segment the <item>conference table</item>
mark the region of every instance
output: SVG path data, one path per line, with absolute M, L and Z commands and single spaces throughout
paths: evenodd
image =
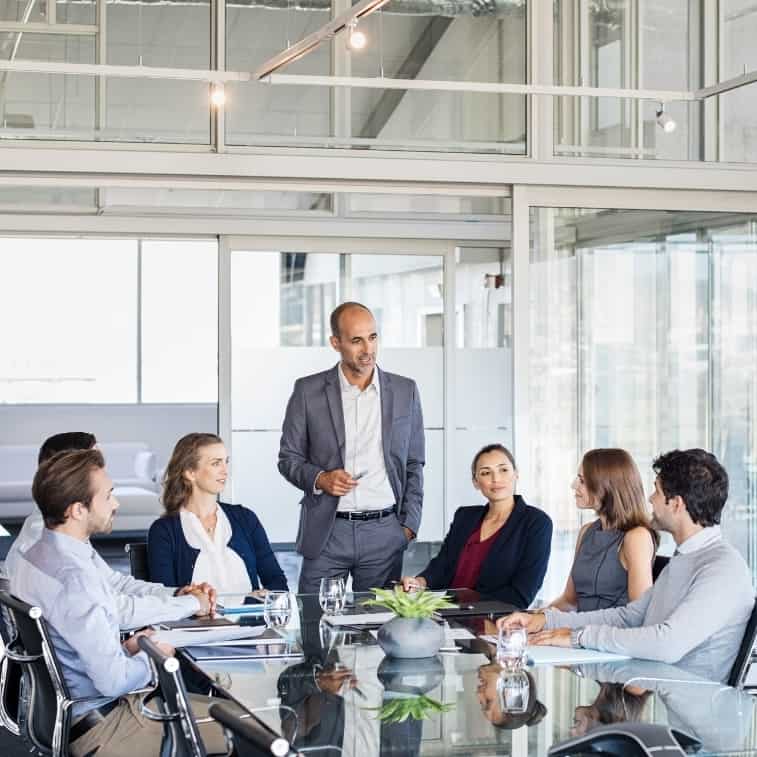
M 333 627 L 322 618 L 317 596 L 297 595 L 299 614 L 295 628 L 283 632 L 302 650 L 298 657 L 245 660 L 181 660 L 186 676 L 254 711 L 259 718 L 289 739 L 295 748 L 317 754 L 368 757 L 388 755 L 545 755 L 553 744 L 590 732 L 602 724 L 633 722 L 668 724 L 700 740 L 702 755 L 757 755 L 757 700 L 748 693 L 705 680 L 682 668 L 649 661 L 627 659 L 571 665 L 536 664 L 519 671 L 504 671 L 496 662 L 495 646 L 481 639 L 481 635 L 496 633 L 492 614 L 448 619 L 450 639 L 470 631 L 476 638 L 444 644 L 458 649 L 421 660 L 386 659 L 371 630 Z

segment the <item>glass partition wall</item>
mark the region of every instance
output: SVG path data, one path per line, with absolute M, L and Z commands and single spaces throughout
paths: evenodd
M 382 369 L 411 377 L 418 383 L 423 408 L 426 448 L 423 519 L 419 536 L 420 541 L 440 541 L 457 506 L 481 502 L 471 483 L 469 463 L 478 448 L 494 440 L 511 446 L 511 291 L 509 248 L 458 246 L 448 242 L 318 240 L 319 244 L 304 240 L 232 241 L 228 256 L 230 290 L 229 407 L 222 407 L 222 418 L 227 417 L 233 456 L 232 499 L 256 508 L 273 542 L 293 542 L 301 495 L 279 475 L 276 464 L 285 408 L 296 378 L 336 366 L 339 356 L 330 345 L 329 315 L 336 305 L 347 300 L 361 301 L 375 313 L 380 338 L 378 364 Z
M 654 478 L 651 463 L 658 454 L 676 448 L 703 447 L 715 453 L 730 473 L 730 495 L 723 519 L 725 535 L 745 555 L 757 576 L 757 477 L 757 302 L 754 285 L 757 280 L 757 215 L 648 210 L 583 209 L 566 207 L 532 207 L 530 213 L 529 429 L 532 495 L 555 521 L 557 547 L 544 595 L 558 594 L 568 568 L 580 520 L 570 487 L 583 452 L 594 447 L 624 447 L 635 457 L 649 495 Z

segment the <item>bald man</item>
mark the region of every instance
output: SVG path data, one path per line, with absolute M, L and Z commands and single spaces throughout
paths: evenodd
M 418 532 L 421 520 L 425 447 L 422 413 L 418 389 L 413 380 L 381 370 L 376 364 L 379 337 L 375 320 L 369 309 L 358 302 L 345 302 L 331 313 L 331 347 L 340 354 L 341 361 L 330 370 L 298 379 L 287 407 L 280 446 L 278 469 L 285 479 L 303 492 L 296 548 L 304 556 L 299 585 L 299 593 L 318 593 L 321 578 L 352 575 L 354 591 L 366 591 L 373 587 L 382 587 L 401 577 L 403 551 Z

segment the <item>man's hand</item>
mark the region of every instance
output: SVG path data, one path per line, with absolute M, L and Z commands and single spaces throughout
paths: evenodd
M 427 582 L 425 578 L 421 576 L 402 576 L 401 583 L 404 590 L 406 592 L 418 590 L 422 590 L 427 588 Z
M 572 647 L 571 638 L 571 629 L 567 628 L 560 628 L 551 630 L 543 631 L 536 633 L 528 639 L 528 644 L 541 645 L 546 645 L 562 647 Z
M 403 530 L 408 541 L 409 542 L 413 540 L 416 536 L 416 535 L 412 530 L 405 526 L 402 526 Z
M 177 595 L 191 595 L 196 597 L 200 604 L 200 609 L 194 614 L 198 616 L 204 616 L 209 615 L 212 617 L 216 614 L 217 598 L 217 594 L 215 589 L 209 584 L 205 582 L 198 584 L 192 584 L 182 587 L 177 591 Z
M 316 674 L 316 679 L 318 687 L 321 691 L 335 695 L 339 693 L 345 683 L 352 689 L 356 686 L 357 680 L 351 670 L 346 668 L 342 668 L 338 670 L 332 669 L 322 671 Z
M 124 641 L 122 645 L 126 652 L 131 656 L 136 654 L 141 651 L 138 645 L 138 639 L 142 636 L 151 636 L 155 633 L 153 629 L 146 629 L 137 632 Z
M 497 626 L 498 630 L 508 630 L 516 628 L 523 628 L 530 634 L 536 633 L 542 630 L 546 622 L 546 618 L 543 612 L 532 613 L 516 612 L 497 620 Z
M 321 472 L 316 479 L 315 484 L 316 488 L 324 491 L 333 496 L 343 496 L 347 494 L 358 485 L 358 481 L 352 477 L 349 473 L 342 469 L 336 469 L 334 470 Z

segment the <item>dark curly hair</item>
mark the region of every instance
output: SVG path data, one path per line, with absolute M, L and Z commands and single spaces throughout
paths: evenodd
M 653 468 L 658 477 L 659 483 L 666 500 L 680 495 L 693 522 L 705 526 L 720 524 L 721 515 L 727 499 L 729 486 L 727 472 L 714 455 L 702 449 L 695 448 L 686 450 L 674 450 L 659 456 L 653 463 Z

